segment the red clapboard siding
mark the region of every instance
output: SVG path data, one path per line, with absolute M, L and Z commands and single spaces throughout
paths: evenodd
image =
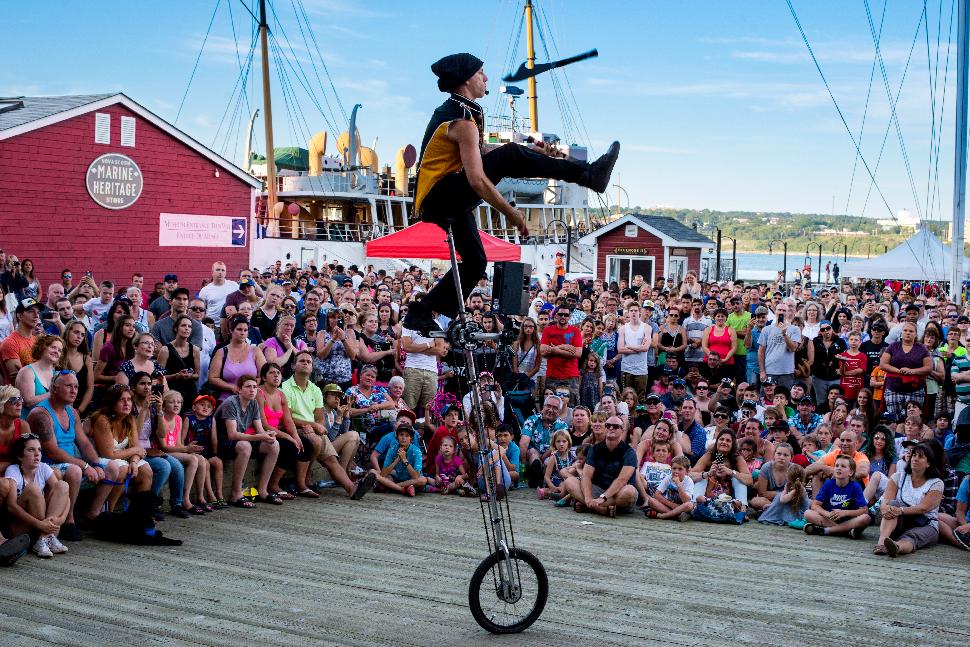
M 619 226 L 597 239 L 597 264 L 595 277 L 600 278 L 605 278 L 607 269 L 606 264 L 606 256 L 615 254 L 617 248 L 641 248 L 647 250 L 641 256 L 654 256 L 655 260 L 654 277 L 664 276 L 665 271 L 664 262 L 664 249 L 662 241 L 656 236 L 637 226 L 638 235 L 634 238 L 624 236 L 625 226 Z M 699 251 L 695 254 L 696 262 L 699 268 Z M 624 255 L 631 255 L 626 252 L 620 252 Z M 652 276 L 645 279 L 652 280 Z
M 128 286 L 132 273 L 142 272 L 148 290 L 167 273 L 177 273 L 181 285 L 196 292 L 216 259 L 226 262 L 231 277 L 249 262 L 248 247 L 158 247 L 160 212 L 249 218 L 251 187 L 223 168 L 215 178 L 216 164 L 118 103 L 0 142 L 0 245 L 6 252 L 33 259 L 43 286 L 59 279 L 62 268 L 72 269 L 76 279 L 90 269 L 98 280 L 110 279 L 120 286 Z M 107 210 L 93 201 L 85 188 L 85 175 L 92 160 L 106 153 L 120 153 L 133 159 L 139 166 L 145 179 L 142 194 L 133 206 L 120 210 Z M 95 112 L 111 114 L 111 145 L 94 143 Z M 121 115 L 136 118 L 136 147 L 120 147 Z

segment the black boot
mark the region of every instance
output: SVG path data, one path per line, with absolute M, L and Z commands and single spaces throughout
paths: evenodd
M 527 469 L 527 473 L 528 483 L 530 488 L 537 488 L 542 484 L 543 474 L 543 470 L 541 462 L 537 459 L 530 463 Z
M 614 141 L 606 153 L 589 165 L 579 178 L 577 184 L 588 188 L 598 193 L 603 193 L 608 188 L 611 175 L 619 154 L 620 148 L 620 142 Z

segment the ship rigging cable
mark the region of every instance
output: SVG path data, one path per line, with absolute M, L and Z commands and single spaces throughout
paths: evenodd
M 872 182 L 872 186 L 877 192 L 892 219 L 898 224 L 898 220 L 882 190 L 877 183 L 875 174 L 862 153 L 833 92 L 812 48 L 806 33 L 802 26 L 791 0 L 785 0 L 797 28 L 826 89 L 828 94 L 849 137 Z M 925 275 L 925 267 L 921 255 L 917 253 L 908 240 L 904 242 Z
M 942 116 L 945 111 L 950 59 L 955 11 L 955 0 L 951 1 L 950 19 L 948 33 L 947 50 L 944 69 L 941 103 L 939 112 L 940 118 L 936 123 L 942 124 Z M 932 150 L 934 167 L 933 172 L 934 176 L 933 181 L 933 203 L 942 221 L 942 208 L 939 196 L 940 187 L 939 178 L 940 149 L 942 137 L 942 128 L 938 127 L 934 150 Z
M 222 0 L 217 0 L 202 43 L 191 72 L 184 92 L 179 105 L 176 116 L 173 123 L 177 125 L 178 121 L 190 88 L 195 75 L 208 38 L 210 34 L 217 13 Z
M 955 2 L 951 2 L 943 85 L 942 89 L 939 88 L 939 69 L 940 47 L 942 31 L 942 18 L 943 0 L 940 0 L 938 11 L 937 37 L 935 55 L 935 61 L 931 62 L 929 44 L 929 31 L 925 30 L 927 42 L 927 58 L 928 70 L 932 67 L 930 75 L 930 92 L 932 117 L 931 128 L 931 134 L 927 180 L 926 212 L 932 215 L 937 214 L 932 218 L 942 220 L 941 206 L 938 201 L 939 193 L 939 150 L 942 133 L 943 116 L 945 107 L 946 81 L 948 75 Z M 942 92 L 940 103 L 939 117 L 937 117 L 937 96 L 938 92 Z

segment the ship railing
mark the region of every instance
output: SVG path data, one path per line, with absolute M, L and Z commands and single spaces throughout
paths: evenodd
M 355 223 L 324 221 L 313 221 L 309 219 L 284 215 L 280 218 L 260 219 L 259 224 L 258 238 L 340 242 L 366 242 L 402 230 L 403 226 L 397 225 L 393 226 L 382 223 Z

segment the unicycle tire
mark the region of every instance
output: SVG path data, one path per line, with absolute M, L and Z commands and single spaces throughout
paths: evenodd
M 531 626 L 542 613 L 548 597 L 548 580 L 544 567 L 537 557 L 525 550 L 511 547 L 508 557 L 513 560 L 519 583 L 523 588 L 517 600 L 511 603 L 503 602 L 494 588 L 495 575 L 491 573 L 494 569 L 503 566 L 500 561 L 505 559 L 502 551 L 497 551 L 483 560 L 476 569 L 469 585 L 469 604 L 473 617 L 481 627 L 494 634 L 507 634 L 518 633 Z M 499 606 L 505 605 L 506 609 L 501 615 L 494 609 L 483 609 L 482 602 L 483 593 L 492 596 Z M 516 608 L 521 601 L 534 598 L 531 609 L 522 608 L 524 615 L 520 619 L 512 620 L 518 613 L 511 613 L 507 610 L 510 604 Z M 507 616 L 510 622 L 503 622 L 497 615 Z M 487 597 L 486 603 L 492 601 L 492 597 Z M 523 590 L 535 587 L 535 591 Z

